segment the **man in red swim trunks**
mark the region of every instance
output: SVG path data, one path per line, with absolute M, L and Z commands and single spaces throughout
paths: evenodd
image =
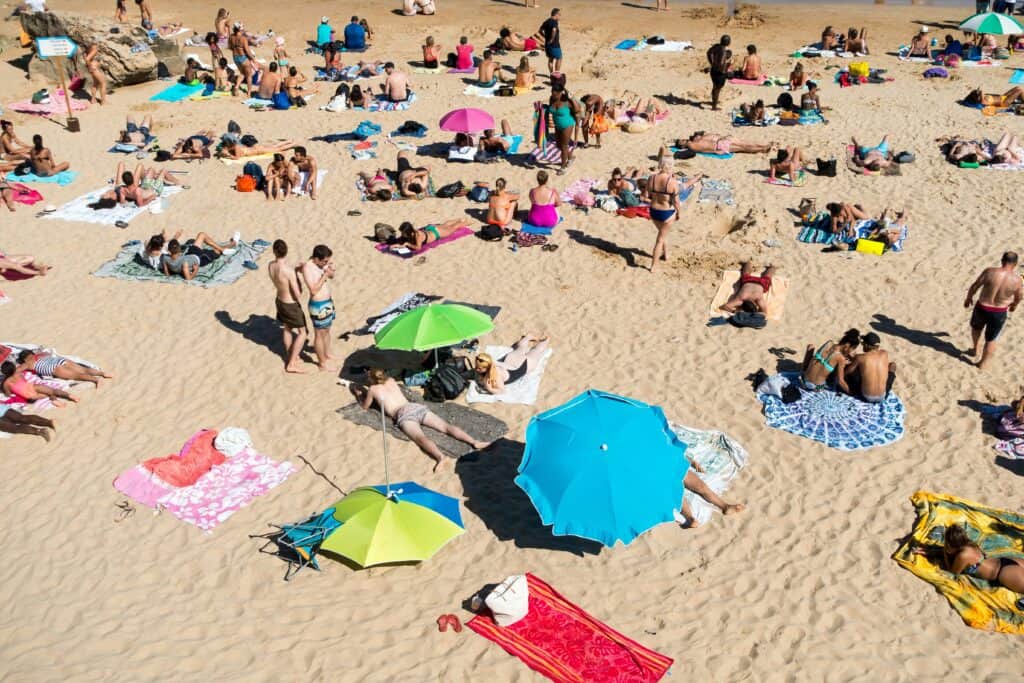
M 766 313 L 767 309 L 766 296 L 771 289 L 775 268 L 771 265 L 767 265 L 760 276 L 753 275 L 753 266 L 751 262 L 742 263 L 740 277 L 736 286 L 736 293 L 719 309 L 733 314 L 742 307 L 753 312 Z
M 1015 252 L 1008 251 L 1003 254 L 1000 267 L 985 268 L 970 287 L 964 302 L 964 307 L 969 309 L 974 305 L 970 323 L 973 347 L 965 352 L 967 356 L 976 357 L 981 353 L 977 368 L 984 369 L 995 349 L 996 342 L 1005 324 L 1008 312 L 1014 311 L 1022 298 L 1022 280 L 1017 272 L 1018 256 Z M 985 342 L 983 350 L 979 348 L 982 332 L 985 332 Z M 973 298 L 980 288 L 981 291 L 976 304 Z

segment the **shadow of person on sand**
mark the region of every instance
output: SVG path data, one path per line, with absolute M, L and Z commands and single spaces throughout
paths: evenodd
M 543 549 L 570 552 L 579 556 L 598 554 L 603 546 L 598 542 L 574 536 L 554 536 L 551 528 L 542 524 L 538 513 L 527 494 L 514 483 L 525 446 L 522 442 L 502 438 L 497 440 L 488 450 L 471 459 L 460 458 L 455 464 L 455 472 L 460 479 L 464 493 L 466 508 L 482 520 L 487 527 L 501 541 L 512 540 L 517 547 Z
M 630 268 L 637 268 L 641 266 L 636 261 L 636 256 L 650 257 L 647 252 L 634 248 L 625 248 L 607 240 L 583 233 L 582 231 L 569 229 L 566 233 L 570 239 L 582 245 L 594 248 L 606 253 L 622 257 Z
M 280 355 L 282 350 L 280 346 L 282 342 L 280 325 L 275 319 L 265 315 L 252 314 L 244 321 L 235 321 L 225 309 L 214 312 L 215 319 L 228 329 L 240 335 L 245 339 L 253 343 L 266 348 L 276 355 Z
M 982 433 L 993 436 L 997 436 L 997 427 L 999 423 L 999 417 L 1009 406 L 1002 404 L 997 404 L 971 399 L 963 399 L 956 401 L 958 405 L 966 408 L 978 413 L 982 421 Z
M 963 354 L 960 348 L 946 339 L 950 336 L 948 332 L 940 331 L 932 332 L 914 329 L 898 323 L 894 319 L 882 314 L 874 314 L 874 320 L 868 324 L 875 330 L 880 333 L 901 338 L 915 345 L 931 349 L 965 362 L 970 362 Z

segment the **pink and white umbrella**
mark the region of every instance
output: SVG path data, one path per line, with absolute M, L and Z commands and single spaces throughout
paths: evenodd
M 473 108 L 465 108 L 451 111 L 441 118 L 439 125 L 442 130 L 460 133 L 475 133 L 494 128 L 494 119 L 490 114 L 482 110 Z

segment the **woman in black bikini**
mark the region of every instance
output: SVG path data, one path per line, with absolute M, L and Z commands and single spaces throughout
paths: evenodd
M 959 525 L 950 525 L 945 528 L 943 555 L 948 570 L 957 575 L 966 575 L 987 581 L 995 588 L 1002 587 L 1024 596 L 1024 560 L 1006 557 L 987 557 L 978 545 L 970 541 L 964 528 Z M 913 550 L 915 554 L 926 554 L 924 547 Z
M 517 342 L 512 351 L 499 360 L 494 360 L 489 354 L 481 353 L 477 355 L 474 364 L 478 386 L 484 391 L 490 394 L 502 394 L 507 386 L 518 381 L 536 369 L 549 346 L 549 337 L 538 338 L 530 335 L 525 335 Z

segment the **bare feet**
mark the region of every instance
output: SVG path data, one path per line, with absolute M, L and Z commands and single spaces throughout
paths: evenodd
M 435 463 L 432 472 L 436 473 L 445 469 L 445 463 L 444 458 L 435 458 Z
M 297 364 L 291 364 L 285 366 L 285 372 L 295 374 L 305 374 L 306 372 L 301 365 Z
M 49 442 L 52 438 L 50 433 L 46 428 L 38 427 L 34 429 L 33 433 L 38 436 L 42 437 L 45 441 Z
M 477 441 L 472 444 L 474 450 L 479 451 L 485 450 L 491 446 L 493 442 L 487 442 Z
M 700 527 L 700 525 L 695 519 L 679 511 L 675 511 L 673 514 L 674 520 L 684 528 L 692 529 Z

